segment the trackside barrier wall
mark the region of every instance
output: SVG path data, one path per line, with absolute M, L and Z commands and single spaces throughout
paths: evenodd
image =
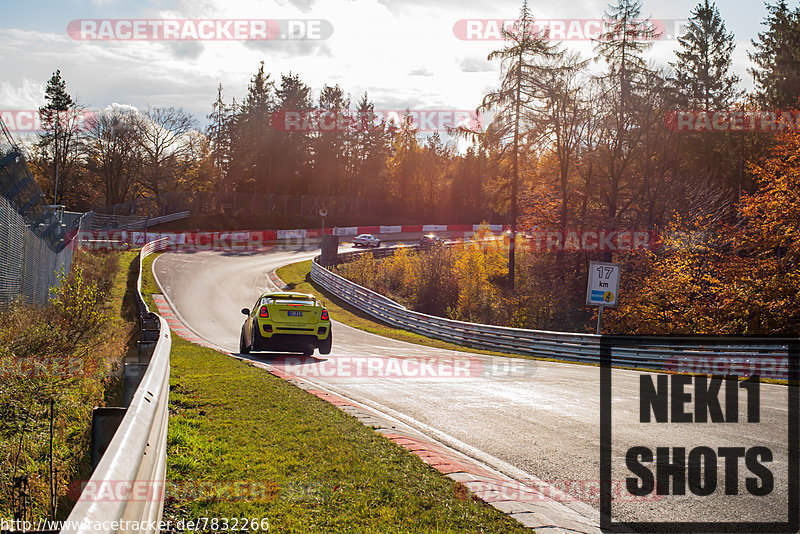
M 146 256 L 163 248 L 164 241 L 155 241 L 143 246 L 139 256 L 140 269 L 137 285 L 138 304 L 142 323 L 158 319 L 159 334 L 151 360 L 122 421 L 86 486 L 92 490 L 83 492 L 74 507 L 67 522 L 73 529 L 64 529 L 61 533 L 111 533 L 115 521 L 134 521 L 152 527 L 139 532 L 156 532 L 163 513 L 166 463 L 166 446 L 168 422 L 168 405 L 171 337 L 167 321 L 148 310 L 141 293 L 142 261 Z M 147 486 L 147 499 L 134 491 L 136 481 Z
M 572 362 L 599 363 L 601 335 L 523 329 L 480 324 L 447 319 L 410 310 L 382 295 L 352 282 L 320 265 L 318 256 L 312 262 L 311 279 L 332 294 L 358 309 L 389 325 L 441 340 L 480 349 L 520 354 Z M 766 358 L 774 358 L 776 378 L 787 378 L 788 372 L 786 356 L 789 349 L 765 338 L 710 337 L 699 343 L 697 338 L 641 336 L 621 346 L 613 347 L 611 354 L 614 364 L 627 367 L 662 370 L 680 370 L 681 364 L 723 358 L 734 359 L 742 364 L 761 365 Z M 369 254 L 373 252 L 340 253 L 340 260 L 349 261 L 359 254 Z M 375 251 L 377 257 L 384 257 L 393 253 L 390 249 Z

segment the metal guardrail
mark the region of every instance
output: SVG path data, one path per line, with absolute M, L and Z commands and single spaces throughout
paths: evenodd
M 156 217 L 153 217 L 147 220 L 147 227 L 183 219 L 191 216 L 191 212 L 188 210 Z
M 312 261 L 311 276 L 312 280 L 337 297 L 358 309 L 389 325 L 448 342 L 480 349 L 526 355 L 572 362 L 600 363 L 601 335 L 522 329 L 457 321 L 410 310 L 385 296 L 354 283 L 321 266 L 318 257 Z M 610 355 L 614 365 L 657 370 L 680 369 L 686 362 L 709 361 L 719 357 L 734 360 L 741 365 L 761 365 L 766 357 L 775 358 L 776 379 L 788 377 L 787 356 L 789 349 L 789 341 L 768 338 L 628 336 L 624 343 L 612 344 Z M 349 261 L 358 255 L 372 253 L 372 251 L 346 253 L 345 261 Z M 392 253 L 390 249 L 377 251 L 376 257 L 384 257 Z
M 156 217 L 148 218 L 143 216 L 113 215 L 103 214 L 92 211 L 84 214 L 81 218 L 78 231 L 83 232 L 107 230 L 108 231 L 134 230 L 143 231 L 149 227 L 164 223 L 182 219 L 190 217 L 191 211 L 184 211 Z
M 64 529 L 61 533 L 108 533 L 126 530 L 120 521 L 137 522 L 142 528 L 139 532 L 157 532 L 163 511 L 166 464 L 166 452 L 171 338 L 170 329 L 165 319 L 150 311 L 144 302 L 141 291 L 142 261 L 146 256 L 159 250 L 165 240 L 157 240 L 142 247 L 139 258 L 140 270 L 137 282 L 137 296 L 141 323 L 158 322 L 158 337 L 147 369 L 116 432 L 87 484 L 93 491 L 84 491 L 73 508 L 67 522 L 71 529 Z M 111 499 L 98 499 L 98 494 L 115 496 Z M 146 499 L 140 496 L 145 489 Z M 143 483 L 147 488 L 139 488 Z

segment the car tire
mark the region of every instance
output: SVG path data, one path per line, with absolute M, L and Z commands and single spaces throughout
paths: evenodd
M 320 342 L 318 347 L 320 354 L 325 355 L 330 354 L 332 347 L 332 332 L 329 332 L 328 337 Z
M 253 322 L 253 332 L 251 350 L 256 351 L 263 350 L 264 344 L 264 337 L 260 334 L 260 330 L 257 322 Z
M 244 328 L 243 326 L 240 336 L 239 349 L 239 353 L 242 354 L 249 354 L 250 352 L 250 347 L 246 346 L 244 332 Z
M 315 348 L 314 347 L 311 347 L 303 349 L 302 354 L 305 357 L 309 357 L 313 355 L 314 353 Z

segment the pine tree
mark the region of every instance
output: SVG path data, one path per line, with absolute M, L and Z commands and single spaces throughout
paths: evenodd
M 762 105 L 777 109 L 796 108 L 800 97 L 800 8 L 790 11 L 784 0 L 780 0 L 776 5 L 766 5 L 769 12 L 764 24 L 768 27 L 766 31 L 758 34 L 758 40 L 751 41 L 756 51 L 747 55 L 758 66 L 749 70 L 755 81 L 757 99 Z
M 732 54 L 735 45 L 733 33 L 727 32 L 715 3 L 705 0 L 692 11 L 686 34 L 678 39 L 680 50 L 675 51 L 678 61 L 669 64 L 676 70 L 671 80 L 680 95 L 683 104 L 693 109 L 711 110 L 727 109 L 740 94 L 736 87 L 739 81 L 738 76 L 731 74 Z
M 211 155 L 214 166 L 220 178 L 218 187 L 227 181 L 226 179 L 230 165 L 232 145 L 231 132 L 231 107 L 224 102 L 223 93 L 223 87 L 221 82 L 218 87 L 218 95 L 212 106 L 212 111 L 207 117 L 210 121 L 207 129 L 207 133 L 211 143 Z
M 629 105 L 629 97 L 635 86 L 641 82 L 642 74 L 648 69 L 643 56 L 644 52 L 652 46 L 652 41 L 658 37 L 649 19 L 641 19 L 641 0 L 618 0 L 616 7 L 609 4 L 609 10 L 604 13 L 604 21 L 605 31 L 596 42 L 595 49 L 598 59 L 603 58 L 609 66 L 609 77 L 617 80 L 620 96 L 620 113 L 624 116 Z
M 38 110 L 43 130 L 38 144 L 46 153 L 51 147 L 53 151 L 52 162 L 52 172 L 54 184 L 53 195 L 53 203 L 57 205 L 59 198 L 59 177 L 69 171 L 70 151 L 74 144 L 76 104 L 66 90 L 66 82 L 60 77 L 60 70 L 56 70 L 47 84 L 45 91 L 46 104 Z
M 290 131 L 278 133 L 279 142 L 282 152 L 274 162 L 278 169 L 276 176 L 284 185 L 286 193 L 296 194 L 308 191 L 310 177 L 309 172 L 313 160 L 312 147 L 312 134 L 308 131 Z M 303 82 L 298 75 L 291 72 L 287 75 L 281 74 L 281 83 L 276 91 L 278 112 L 294 112 L 303 115 L 313 112 L 315 108 L 312 100 L 310 87 Z

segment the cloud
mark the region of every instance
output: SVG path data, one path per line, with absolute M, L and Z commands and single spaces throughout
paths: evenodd
M 136 114 L 140 113 L 140 110 L 135 106 L 128 104 L 124 104 L 115 102 L 103 108 L 103 111 L 113 111 L 132 112 Z
M 433 76 L 433 73 L 425 67 L 420 67 L 410 71 L 408 74 L 410 76 L 421 76 L 426 77 Z
M 305 13 L 310 12 L 317 2 L 316 0 L 288 0 L 288 3 L 301 11 Z
M 496 70 L 496 66 L 486 59 L 481 57 L 465 57 L 463 58 L 457 59 L 457 63 L 461 71 L 466 73 L 475 72 L 490 72 Z
M 44 102 L 44 94 L 45 84 L 41 82 L 23 78 L 18 85 L 5 81 L 0 81 L 0 109 L 36 109 Z
M 333 57 L 332 51 L 329 45 L 323 41 L 315 40 L 282 40 L 260 41 L 255 40 L 244 42 L 244 46 L 250 49 L 262 52 L 268 52 L 274 55 L 289 57 L 306 56 L 312 56 Z
M 164 46 L 168 49 L 174 58 L 184 60 L 195 60 L 199 58 L 205 49 L 203 44 L 197 41 L 175 41 L 173 42 L 163 42 Z

